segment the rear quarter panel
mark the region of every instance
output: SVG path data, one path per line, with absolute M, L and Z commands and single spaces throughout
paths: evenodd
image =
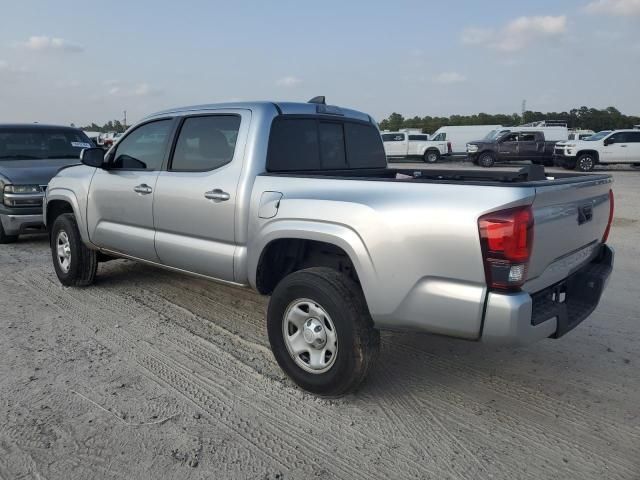
M 349 254 L 356 268 L 372 317 L 379 328 L 414 329 L 475 339 L 479 336 L 486 285 L 477 225 L 477 217 L 492 210 L 529 203 L 533 200 L 533 188 L 500 188 L 485 186 L 271 176 L 264 175 L 255 178 L 249 227 L 248 259 L 249 283 L 255 286 L 256 268 L 263 248 L 275 238 L 305 238 L 337 244 Z M 259 219 L 257 213 L 260 198 L 265 191 L 277 191 L 283 194 L 277 216 L 269 219 Z

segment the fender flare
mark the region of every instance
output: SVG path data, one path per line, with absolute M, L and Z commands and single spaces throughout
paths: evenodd
M 84 243 L 89 246 L 92 245 L 89 238 L 87 227 L 86 216 L 80 206 L 75 193 L 71 190 L 64 188 L 54 187 L 46 192 L 46 201 L 43 205 L 43 219 L 48 229 L 50 226 L 46 224 L 47 220 L 47 208 L 49 203 L 53 201 L 64 201 L 70 205 L 77 220 L 79 232 Z
M 355 269 L 361 284 L 367 303 L 370 304 L 368 295 L 372 294 L 373 283 L 378 276 L 370 254 L 363 240 L 357 232 L 349 226 L 335 223 L 301 219 L 274 219 L 257 232 L 248 249 L 247 267 L 248 271 L 248 281 L 252 288 L 256 289 L 257 268 L 266 247 L 275 240 L 286 239 L 312 240 L 331 244 L 342 249 L 349 257 Z

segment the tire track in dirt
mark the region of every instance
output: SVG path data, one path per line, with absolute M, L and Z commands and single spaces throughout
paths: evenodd
M 192 340 L 187 340 L 188 333 L 184 332 L 179 335 L 169 329 L 164 329 L 162 338 L 172 337 L 172 341 L 181 348 L 183 353 L 188 356 L 194 356 L 203 361 L 205 366 L 216 369 L 221 373 L 232 371 L 232 378 L 245 378 L 249 375 L 254 377 L 257 383 L 264 382 L 263 374 L 256 374 L 255 369 L 242 363 L 238 365 L 232 362 L 220 364 L 219 359 L 220 355 L 227 355 L 229 360 L 238 358 L 237 354 L 228 352 L 227 348 L 215 353 L 211 352 L 211 344 L 197 336 Z M 319 400 L 301 392 L 295 387 L 291 388 L 277 384 L 273 395 L 280 395 L 287 394 L 285 399 L 279 399 L 288 403 L 288 411 L 294 414 L 301 404 L 306 405 L 311 397 L 311 406 Z M 172 323 L 183 324 L 188 323 L 181 317 L 186 315 L 193 320 L 199 317 L 182 307 L 171 304 L 160 307 L 161 298 L 157 298 L 152 303 L 157 311 L 164 311 L 160 315 L 165 320 L 170 319 Z M 305 428 L 310 428 L 320 422 L 322 417 L 331 416 L 336 423 L 344 423 L 344 417 L 325 411 L 306 411 L 304 416 L 297 415 L 298 419 L 305 424 Z M 123 308 L 122 314 L 134 318 L 142 319 L 146 311 L 147 298 L 142 306 L 134 298 L 127 298 L 126 305 L 120 304 Z M 233 386 L 233 390 L 239 392 L 249 389 L 245 396 L 259 397 L 266 401 L 271 401 L 270 395 L 265 397 L 261 389 L 251 389 L 252 382 L 241 382 Z M 330 442 L 336 445 L 352 439 L 354 443 L 371 441 L 370 436 L 360 434 L 350 439 L 344 435 L 351 431 L 341 426 L 340 437 L 333 437 Z M 269 355 L 267 360 L 274 368 L 278 368 L 272 357 L 270 350 L 243 340 L 243 346 L 254 348 Z M 135 336 L 141 339 L 146 328 L 138 322 L 128 327 L 137 330 Z M 405 457 L 405 462 L 415 463 L 416 473 L 425 469 L 425 465 L 409 457 Z M 238 337 L 213 324 L 216 332 L 224 337 Z M 281 403 L 271 403 L 270 408 L 276 409 L 282 407 Z M 283 429 L 291 428 L 291 424 L 281 423 Z M 97 302 L 104 302 L 104 298 L 94 297 Z M 160 322 L 154 329 L 161 328 L 164 324 Z M 98 289 L 91 289 L 88 293 L 95 293 Z M 309 421 L 308 417 L 315 417 L 315 421 Z M 379 438 L 375 441 L 384 443 L 383 439 Z M 394 459 L 390 457 L 386 460 L 390 462 Z M 201 346 L 198 341 L 207 343 Z M 442 478 L 442 471 L 437 475 Z
M 159 358 L 160 352 L 150 353 L 146 347 L 134 343 L 132 339 L 123 337 L 123 329 L 107 329 L 103 327 L 100 332 L 100 336 L 109 336 L 111 341 L 115 341 L 121 348 L 133 354 L 137 362 L 145 367 L 151 372 L 215 418 L 219 418 L 237 433 L 255 446 L 269 444 L 272 459 L 287 458 L 287 464 L 282 464 L 285 468 L 292 465 L 300 467 L 296 456 L 287 456 L 287 452 L 295 452 L 297 443 L 304 444 L 309 451 L 315 451 L 316 458 L 322 458 L 326 455 L 330 455 L 334 458 L 331 467 L 321 463 L 314 463 L 317 468 L 332 470 L 335 475 L 353 478 L 368 478 L 361 468 L 356 468 L 348 455 L 339 462 L 335 462 L 337 453 L 342 457 L 341 452 L 330 452 L 316 448 L 313 443 L 307 442 L 300 426 L 284 422 L 274 426 L 268 422 L 260 424 L 263 438 L 255 438 L 255 426 L 245 420 L 235 418 L 232 423 L 227 417 L 231 416 L 237 403 L 237 394 L 225 389 L 221 391 L 219 383 L 215 385 L 219 389 L 215 393 L 190 370 L 176 363 L 173 359 Z M 96 315 L 94 311 L 85 308 L 81 300 L 74 299 L 72 293 L 63 291 L 58 286 L 58 293 L 49 281 L 44 280 L 44 285 L 35 278 L 26 279 L 38 292 L 44 292 L 66 316 L 72 315 L 81 322 L 87 324 L 87 317 Z M 290 434 L 292 430 L 300 430 L 295 443 L 278 437 L 278 433 L 286 431 Z M 417 471 L 406 472 L 416 474 L 427 470 L 423 464 L 416 462 Z M 99 316 L 105 317 L 104 312 L 110 307 L 104 306 Z M 339 438 L 334 437 L 334 444 L 339 444 Z M 344 436 L 344 430 L 339 432 Z M 97 326 L 94 321 L 92 327 Z
M 428 363 L 429 367 L 436 367 L 440 373 L 454 376 L 464 381 L 466 386 L 475 386 L 490 390 L 500 395 L 525 405 L 527 409 L 535 411 L 544 417 L 551 417 L 553 413 L 553 420 L 562 423 L 567 422 L 574 429 L 596 441 L 599 446 L 602 441 L 609 442 L 615 442 L 623 445 L 633 439 L 640 441 L 640 430 L 629 426 L 611 421 L 605 421 L 574 406 L 557 400 L 541 391 L 534 390 L 517 383 L 509 381 L 495 375 L 490 375 L 483 371 L 454 360 L 446 359 L 416 347 L 405 341 L 400 340 L 393 343 L 399 345 L 417 361 Z
M 401 383 L 408 382 L 412 407 L 402 412 L 407 423 L 417 422 L 425 413 L 416 407 L 422 406 L 440 413 L 445 418 L 449 418 L 468 432 L 465 438 L 467 442 L 474 443 L 479 450 L 493 442 L 496 432 L 502 433 L 501 438 L 510 438 L 517 442 L 524 450 L 522 458 L 516 459 L 518 453 L 512 452 L 510 461 L 518 465 L 530 464 L 532 458 L 537 458 L 540 466 L 550 478 L 560 469 L 567 472 L 563 478 L 581 478 L 577 473 L 584 475 L 599 475 L 607 471 L 607 478 L 627 479 L 638 473 L 638 467 L 625 458 L 620 458 L 613 448 L 607 453 L 601 453 L 601 445 L 587 447 L 576 439 L 568 437 L 551 427 L 534 423 L 528 416 L 526 424 L 518 411 L 508 412 L 492 409 L 463 394 L 456 393 L 449 383 L 440 381 L 436 378 L 427 378 L 408 372 L 401 382 L 397 379 L 392 380 L 393 388 L 391 395 L 395 395 L 397 390 L 402 390 Z M 578 459 L 580 463 L 565 464 L 564 457 Z M 386 394 L 382 396 L 382 407 L 387 409 Z M 482 420 L 471 413 L 482 412 Z M 475 440 L 480 433 L 484 437 Z M 473 424 L 473 429 L 466 428 Z M 437 391 L 437 395 L 429 394 Z M 556 462 L 549 462 L 550 458 Z

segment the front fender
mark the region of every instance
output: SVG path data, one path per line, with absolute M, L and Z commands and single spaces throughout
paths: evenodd
M 264 225 L 257 233 L 249 246 L 247 262 L 249 283 L 255 290 L 257 269 L 263 251 L 271 242 L 280 239 L 290 239 L 311 240 L 333 244 L 346 252 L 355 268 L 368 304 L 371 305 L 372 287 L 377 281 L 377 273 L 369 251 L 366 247 L 364 242 L 355 230 L 348 226 L 342 224 L 300 219 L 276 219 Z
M 43 204 L 43 218 L 47 228 L 51 227 L 47 223 L 47 212 L 49 204 L 54 201 L 63 201 L 69 204 L 72 208 L 82 240 L 87 245 L 91 245 L 87 229 L 86 214 L 86 209 L 81 208 L 77 198 L 74 192 L 66 188 L 57 187 L 49 188 L 46 194 L 46 200 Z

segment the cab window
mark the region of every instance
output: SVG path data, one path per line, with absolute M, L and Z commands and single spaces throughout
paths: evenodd
M 110 164 L 110 169 L 135 170 L 159 170 L 162 166 L 173 121 L 170 119 L 165 119 L 147 123 L 135 129 L 120 141 L 117 145 L 115 154 Z

